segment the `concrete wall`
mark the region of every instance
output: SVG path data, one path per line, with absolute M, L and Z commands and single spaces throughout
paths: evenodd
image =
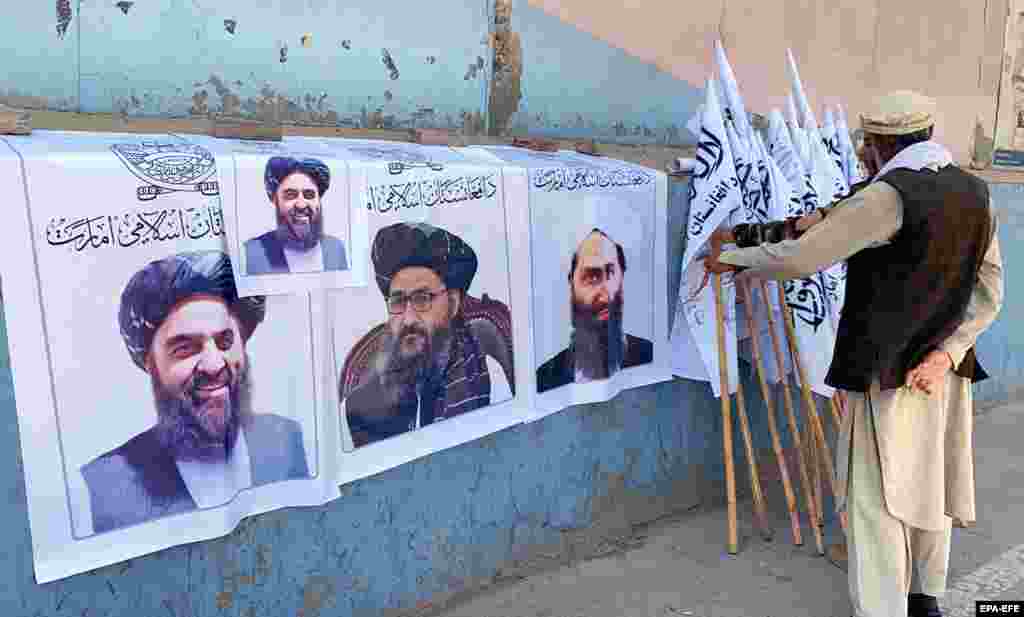
M 169 117 L 225 112 L 256 116 L 269 112 L 280 98 L 285 122 L 366 128 L 453 127 L 472 134 L 531 133 L 633 143 L 691 144 L 694 137 L 682 128 L 700 100 L 715 38 L 724 39 L 749 107 L 762 113 L 784 104 L 789 85 L 785 70 L 785 48 L 793 48 L 810 100 L 817 110 L 840 97 L 853 122 L 875 92 L 912 87 L 938 98 L 940 106 L 938 137 L 951 146 L 959 162 L 967 162 L 978 117 L 985 137 L 993 136 L 1004 49 L 1016 50 L 1019 36 L 1007 30 L 1010 0 L 908 1 L 901 4 L 802 0 L 711 0 L 683 5 L 676 1 L 596 2 L 589 0 L 436 0 L 429 2 L 238 0 L 157 0 L 117 3 L 107 0 L 58 0 L 12 3 L 0 24 L 0 101 L 39 108 Z M 1011 122 L 1015 105 L 1009 92 L 1001 123 Z
M 343 498 L 323 507 L 289 509 L 248 519 L 226 538 L 176 548 L 42 586 L 34 584 L 21 461 L 7 345 L 0 346 L 0 412 L 10 419 L 0 429 L 0 494 L 0 520 L 7 532 L 0 553 L 0 614 L 22 617 L 128 617 L 145 616 L 200 617 L 292 615 L 306 617 L 391 614 L 436 606 L 467 592 L 549 566 L 619 548 L 632 526 L 702 503 L 723 499 L 720 408 L 706 384 L 680 380 L 626 392 L 608 403 L 576 407 L 529 425 L 519 426 L 343 487 Z M 1003 224 L 1000 233 L 1008 279 L 1007 302 L 1000 319 L 979 343 L 979 357 L 996 377 L 979 387 L 979 396 L 989 401 L 1024 384 L 1024 330 L 1012 316 L 1020 311 L 1022 293 L 1012 285 L 1013 269 L 1024 257 L 1016 232 L 1024 232 L 1024 186 L 999 184 L 992 189 Z M 770 486 L 776 461 L 767 454 L 769 442 L 763 402 L 745 364 L 741 366 L 763 479 Z M 680 230 L 687 215 L 687 183 L 671 182 L 669 264 L 679 264 L 683 248 Z M 748 479 L 738 430 L 735 435 L 738 488 L 745 493 Z M 740 505 L 741 531 L 750 534 L 750 507 Z M 767 500 L 782 508 L 781 490 L 771 489 Z M 669 272 L 669 295 L 675 295 L 679 273 Z M 813 550 L 813 536 L 805 527 L 805 551 Z M 780 391 L 775 390 L 775 406 L 781 410 Z M 12 324 L 3 324 L 0 341 Z
M 700 90 L 520 0 L 435 0 L 429 3 L 313 0 L 294 2 L 283 0 L 146 0 L 122 5 L 109 0 L 69 0 L 62 21 L 58 1 L 13 4 L 0 22 L 0 103 L 39 109 L 112 113 L 126 117 L 185 117 L 221 113 L 267 118 L 278 103 L 285 123 L 367 128 L 444 127 L 477 134 L 510 130 L 631 143 L 690 143 L 691 137 L 682 127 L 700 99 Z
M 810 100 L 820 115 L 821 105 L 840 97 L 853 121 L 876 92 L 910 87 L 937 98 L 941 112 L 936 136 L 952 148 L 958 161 L 966 162 L 976 118 L 980 114 L 985 132 L 991 138 L 995 121 L 997 91 L 1000 80 L 1008 0 L 959 0 L 952 2 L 909 0 L 903 3 L 850 0 L 713 0 L 683 4 L 673 0 L 645 0 L 641 2 L 594 2 L 590 0 L 530 0 L 531 4 L 696 87 L 701 87 L 708 75 L 715 38 L 723 38 L 749 108 L 763 112 L 784 104 L 788 87 L 785 48 L 792 47 Z

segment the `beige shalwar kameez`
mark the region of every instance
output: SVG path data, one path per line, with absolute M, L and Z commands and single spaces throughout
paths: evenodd
M 908 592 L 939 596 L 945 592 L 952 516 L 970 525 L 976 518 L 972 444 L 973 410 L 971 382 L 948 371 L 944 385 L 929 395 L 908 388 L 880 391 L 877 377 L 868 393 L 848 392 L 849 411 L 844 417 L 836 450 L 837 510 L 847 510 L 850 594 L 858 617 L 906 617 Z M 901 196 L 891 185 L 878 181 L 831 208 L 826 218 L 797 239 L 724 252 L 721 262 L 750 268 L 743 276 L 779 280 L 802 278 L 846 259 L 864 249 L 888 242 L 901 227 L 903 206 Z M 941 346 L 957 367 L 982 331 L 989 327 L 1001 308 L 1003 293 L 1002 267 L 993 212 L 993 237 L 971 297 L 964 322 Z

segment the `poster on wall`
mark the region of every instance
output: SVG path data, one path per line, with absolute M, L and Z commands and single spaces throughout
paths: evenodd
M 992 167 L 1019 170 L 1024 168 L 1024 86 L 1024 13 L 1024 5 L 1018 0 L 1013 0 L 1006 15 L 1003 50 L 1003 69 L 1000 74 L 1001 82 L 999 88 L 1001 95 L 996 99 L 997 103 L 995 127 L 994 150 L 992 154 Z M 985 132 L 991 125 L 975 127 L 972 138 L 977 155 L 984 155 Z
M 529 212 L 532 331 L 531 387 L 533 420 L 573 405 L 607 401 L 625 389 L 671 379 L 667 341 L 666 270 L 667 178 L 662 174 L 638 165 L 570 152 L 541 152 L 497 146 L 467 149 L 479 156 L 490 156 L 505 167 L 506 195 L 510 204 L 525 205 Z
M 236 280 L 242 295 L 274 294 L 366 285 L 366 210 L 349 206 L 349 171 L 347 165 L 320 142 L 288 140 L 276 147 L 236 144 L 218 151 L 230 151 L 230 156 L 220 155 L 219 161 L 225 186 L 223 193 L 227 245 L 235 263 Z
M 37 131 L 30 137 L 9 138 L 0 145 L 0 176 L 9 190 L 8 224 L 3 229 L 2 283 L 9 339 L 37 581 L 43 583 L 185 543 L 210 539 L 229 533 L 244 517 L 284 507 L 322 504 L 339 496 L 335 480 L 336 423 L 321 405 L 328 365 L 322 339 L 325 316 L 322 299 L 309 293 L 242 297 L 238 292 L 226 243 L 216 156 L 197 141 L 173 135 L 106 135 Z
M 339 463 L 339 484 L 484 436 L 522 421 L 524 414 L 518 387 L 527 368 L 524 350 L 529 341 L 523 260 L 514 259 L 529 250 L 514 212 L 504 196 L 499 166 L 474 163 L 448 147 L 331 139 L 328 148 L 347 153 L 352 182 L 351 201 L 368 215 L 370 286 L 329 291 L 327 307 L 342 447 L 346 455 Z

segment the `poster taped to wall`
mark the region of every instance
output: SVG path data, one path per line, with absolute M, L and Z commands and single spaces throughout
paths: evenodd
M 215 155 L 196 140 L 168 135 L 100 135 L 38 131 L 29 138 L 9 138 L 0 145 L 0 173 L 12 200 L 3 238 L 2 282 L 9 339 L 37 580 L 39 584 L 184 543 L 210 539 L 229 533 L 243 517 L 284 507 L 323 504 L 339 495 L 335 480 L 336 420 L 321 407 L 328 365 L 322 342 L 325 317 L 322 300 L 315 294 L 239 297 L 228 254 Z
M 1003 44 L 1003 69 L 1000 74 L 999 96 L 997 97 L 996 122 L 975 126 L 972 137 L 975 163 L 978 167 L 984 167 L 991 155 L 991 165 L 997 169 L 1019 170 L 1024 167 L 1024 86 L 1024 11 L 1024 7 L 1019 0 L 1013 0 L 1006 15 Z M 986 131 L 995 124 L 993 150 L 990 155 L 986 150 Z M 980 114 L 978 119 L 984 121 L 986 115 Z
M 242 295 L 274 294 L 366 285 L 366 213 L 364 209 L 349 207 L 349 167 L 322 142 L 310 140 L 306 142 L 287 140 L 280 148 L 230 147 L 231 157 L 222 157 L 220 168 L 227 170 L 227 161 L 232 161 L 234 182 L 226 182 L 223 197 L 227 243 L 235 265 L 236 280 Z
M 341 484 L 483 436 L 522 421 L 524 413 L 518 386 L 528 366 L 522 359 L 529 340 L 524 265 L 512 258 L 529 250 L 521 240 L 523 225 L 504 198 L 500 166 L 475 164 L 448 147 L 332 139 L 329 146 L 348 153 L 352 184 L 351 201 L 368 215 L 370 286 L 329 291 L 327 307 L 343 451 L 347 453 L 339 467 Z
M 537 419 L 570 406 L 609 400 L 623 390 L 671 379 L 667 341 L 666 270 L 667 179 L 665 175 L 637 165 L 569 152 L 549 153 L 497 146 L 466 149 L 478 156 L 489 156 L 503 165 L 508 203 L 529 204 L 532 324 L 531 417 Z

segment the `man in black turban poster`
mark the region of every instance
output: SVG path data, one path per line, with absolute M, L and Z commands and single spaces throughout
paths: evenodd
M 378 331 L 380 339 L 372 358 L 366 362 L 366 375 L 347 396 L 345 383 L 339 384 L 349 430 L 354 445 L 358 447 L 489 406 L 514 385 L 511 375 L 511 338 L 488 328 L 475 329 L 467 323 L 466 302 L 474 302 L 474 311 L 508 315 L 507 306 L 484 295 L 482 300 L 466 296 L 478 268 L 477 254 L 461 238 L 445 230 L 426 224 L 396 223 L 377 232 L 370 251 L 377 284 L 383 296 L 388 320 Z M 488 369 L 490 355 L 504 357 L 506 362 Z M 345 374 L 350 371 L 355 349 L 346 361 Z
M 624 276 L 626 272 L 626 257 L 623 247 L 611 239 L 605 232 L 595 228 L 581 242 L 572 256 L 568 280 L 572 325 L 572 332 L 569 346 L 541 365 L 537 371 L 537 388 L 539 393 L 572 383 L 582 383 L 606 379 L 620 370 L 653 362 L 653 346 L 651 341 L 625 333 L 623 327 L 624 301 Z
M 348 270 L 344 242 L 323 232 L 322 200 L 330 185 L 330 170 L 322 161 L 310 158 L 274 157 L 270 158 L 265 166 L 264 179 L 266 193 L 274 209 L 277 225 L 275 229 L 245 242 L 246 273 L 251 275 Z
M 147 265 L 130 279 L 121 296 L 118 319 L 121 335 L 133 362 L 150 377 L 158 419 L 155 426 L 83 466 L 82 473 L 89 490 L 94 532 L 99 533 L 168 515 L 222 505 L 244 488 L 309 476 L 300 424 L 289 418 L 252 412 L 249 381 L 250 363 L 245 346 L 265 315 L 265 297 L 238 298 L 229 257 L 220 251 L 182 253 Z

